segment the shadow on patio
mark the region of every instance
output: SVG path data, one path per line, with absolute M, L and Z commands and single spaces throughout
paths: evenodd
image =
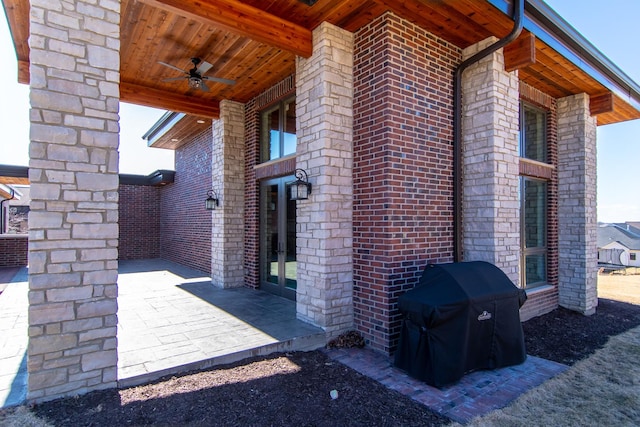
M 296 303 L 261 291 L 244 288 L 222 290 L 215 288 L 203 273 L 163 260 L 145 260 L 141 261 L 121 261 L 119 269 L 118 350 L 119 357 L 118 368 L 119 386 L 127 386 L 147 382 L 165 375 L 232 362 L 251 356 L 268 354 L 277 351 L 309 350 L 321 347 L 325 344 L 325 333 L 320 329 L 296 319 Z

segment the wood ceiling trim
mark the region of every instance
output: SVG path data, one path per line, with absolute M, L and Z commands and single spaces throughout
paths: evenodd
M 467 47 L 489 36 L 490 32 L 481 24 L 479 24 L 454 8 L 442 2 L 432 2 L 424 1 L 420 2 L 399 0 L 389 1 L 376 0 L 381 4 L 395 14 L 414 23 L 440 37 L 463 48 Z
M 0 184 L 15 185 L 29 185 L 30 183 L 28 178 L 20 177 L 14 177 L 0 176 Z M 26 166 L 25 169 L 27 168 Z
M 219 102 L 182 95 L 121 81 L 120 88 L 120 101 L 157 108 L 161 105 L 163 109 L 202 117 L 215 118 L 219 118 Z
M 214 2 L 202 2 L 194 0 L 139 0 L 145 4 L 196 20 L 205 24 L 213 26 L 289 51 L 306 58 L 310 57 L 312 53 L 312 35 L 310 30 L 291 22 L 265 12 L 236 0 L 218 0 Z

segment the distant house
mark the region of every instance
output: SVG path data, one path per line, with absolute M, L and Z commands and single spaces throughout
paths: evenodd
M 598 260 L 601 265 L 605 264 L 640 267 L 640 230 L 637 223 L 625 222 L 627 223 L 613 223 L 599 224 L 598 231 Z
M 29 185 L 12 185 L 0 183 L 0 234 L 24 234 L 28 232 L 28 226 L 27 217 L 29 209 Z

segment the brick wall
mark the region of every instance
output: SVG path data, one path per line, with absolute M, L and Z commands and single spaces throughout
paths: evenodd
M 160 249 L 160 187 L 136 185 L 119 185 L 119 192 L 119 259 L 124 260 L 157 258 L 161 256 Z
M 17 235 L 0 235 L 0 267 L 11 267 L 26 266 L 28 258 L 27 256 L 28 246 L 28 235 Z
M 211 273 L 211 240 L 212 212 L 205 210 L 205 200 L 212 184 L 211 165 L 212 139 L 211 129 L 209 128 L 188 143 L 178 148 L 175 153 L 175 166 L 176 172 L 174 182 L 160 189 L 160 208 L 161 212 L 160 229 L 160 257 L 167 259 L 207 273 Z
M 453 257 L 452 104 L 452 74 L 461 54 L 458 48 L 391 14 L 386 14 L 355 33 L 354 165 L 354 302 L 356 326 L 374 349 L 392 353 L 397 344 L 401 322 L 397 306 L 397 297 L 414 286 L 426 263 L 451 262 Z
M 245 105 L 245 202 L 245 234 L 244 253 L 245 285 L 254 288 L 258 288 L 260 280 L 259 263 L 259 182 L 256 177 L 255 165 L 259 164 L 259 109 L 263 106 L 258 103 L 257 99 L 253 99 Z
M 527 293 L 528 298 L 526 303 L 520 308 L 520 318 L 522 322 L 530 319 L 550 312 L 558 308 L 558 286 L 546 286 L 541 288 L 535 288 Z
M 160 251 L 160 188 L 146 185 L 119 185 L 119 192 L 120 201 L 119 206 L 119 238 L 118 259 L 123 260 L 157 258 L 161 256 Z M 0 267 L 27 266 L 28 235 L 1 235 L 0 240 Z

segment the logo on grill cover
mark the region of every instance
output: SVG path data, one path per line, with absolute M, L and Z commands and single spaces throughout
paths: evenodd
M 492 318 L 492 314 L 488 312 L 485 310 L 478 316 L 478 320 L 481 321 L 489 320 Z

